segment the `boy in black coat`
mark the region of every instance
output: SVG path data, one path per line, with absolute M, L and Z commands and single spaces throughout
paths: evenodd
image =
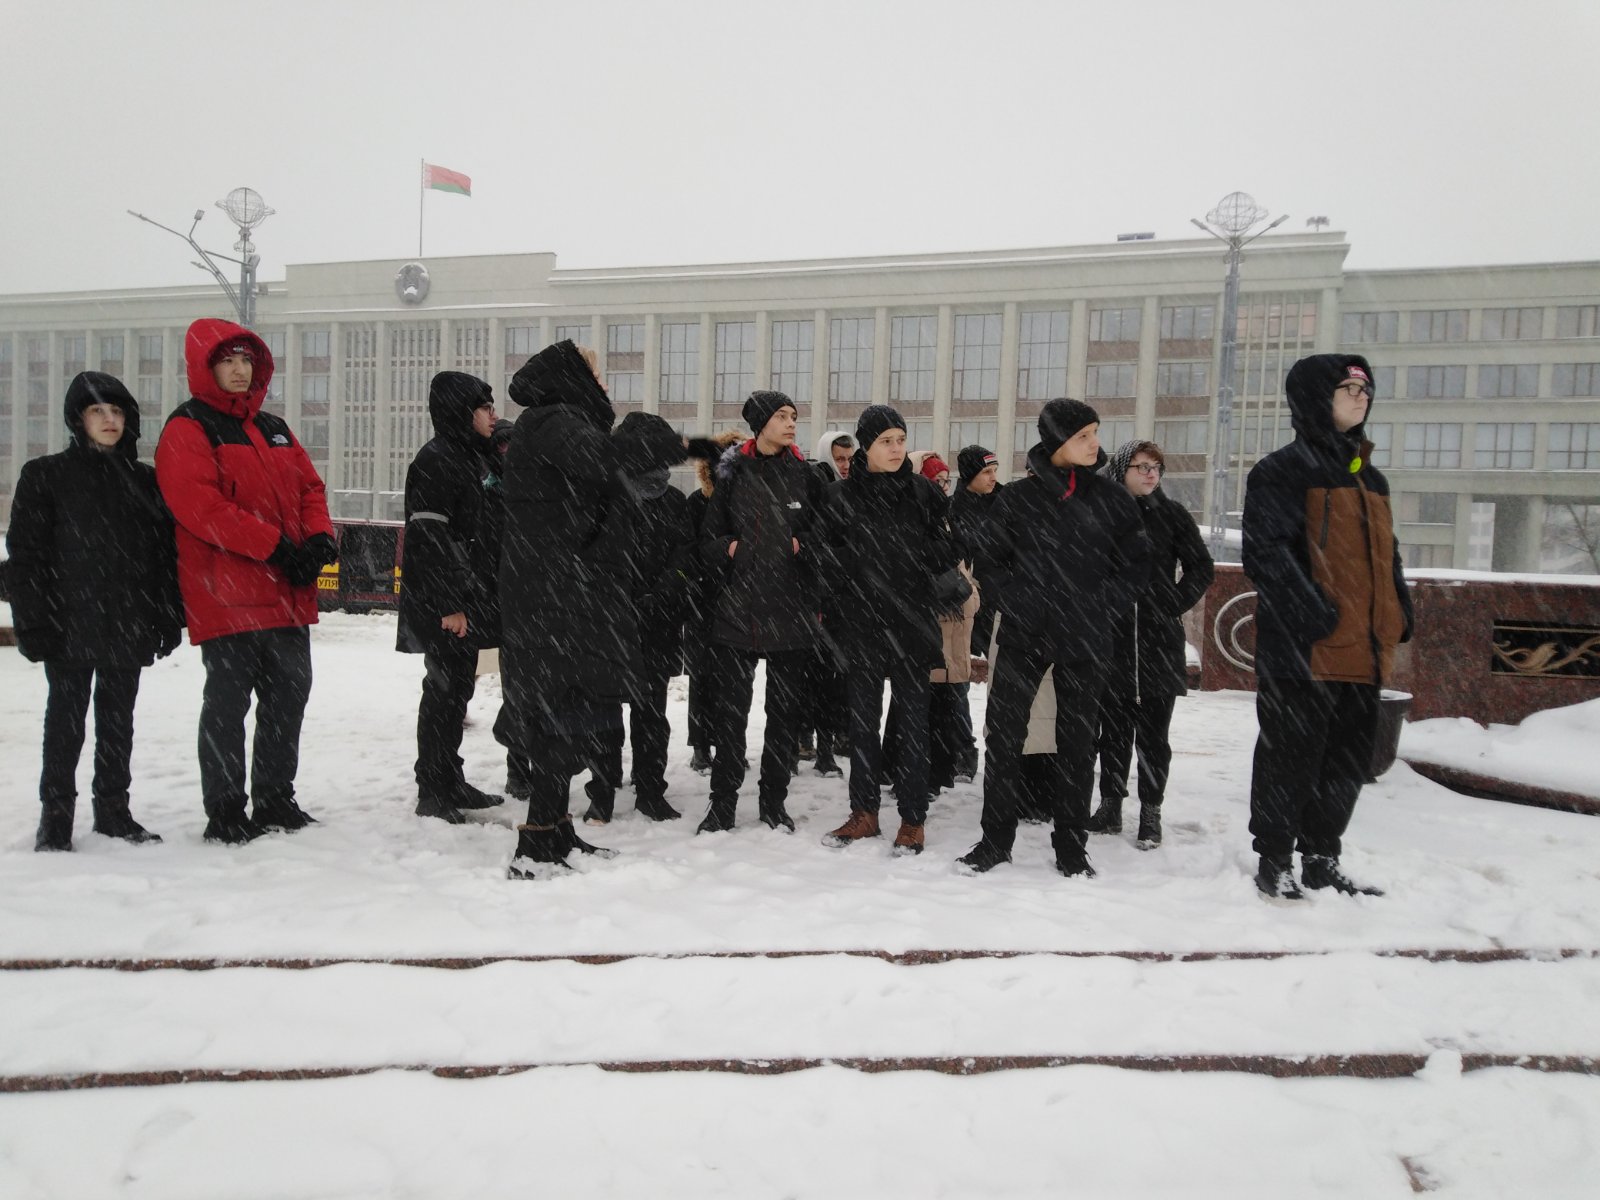
M 26 659 L 44 664 L 49 687 L 45 716 L 37 850 L 70 850 L 76 803 L 75 773 L 86 730 L 85 722 L 92 691 L 95 713 L 93 804 L 95 832 L 136 843 L 162 840 L 135 821 L 128 809 L 134 710 L 141 669 L 176 649 L 183 629 L 172 521 L 160 498 L 153 468 L 136 460 L 141 418 L 136 401 L 119 380 L 100 372 L 82 372 L 69 385 L 63 410 L 73 443 L 63 452 L 26 462 L 18 478 L 7 539 L 14 624 L 19 648 Z
M 408 468 L 405 486 L 405 536 L 402 555 L 397 650 L 423 654 L 425 670 L 417 717 L 417 814 L 459 824 L 465 820 L 462 809 L 491 807 L 504 798 L 483 792 L 466 782 L 459 753 L 468 705 L 474 693 L 479 650 L 498 644 L 494 575 L 485 576 L 477 541 L 488 529 L 485 514 L 495 411 L 491 385 L 470 375 L 451 371 L 437 373 L 430 384 L 429 407 L 435 436 L 420 449 Z
M 1150 555 L 1138 510 L 1125 490 L 1094 474 L 1104 457 L 1098 445 L 1098 414 L 1084 402 L 1062 398 L 1047 402 L 1039 417 L 1040 442 L 1029 451 L 1030 477 L 1007 486 L 982 529 L 976 554 L 989 565 L 983 581 L 1001 616 L 997 642 L 1001 652 L 990 677 L 981 840 L 958 862 L 963 869 L 978 874 L 1009 860 L 1018 822 L 1018 786 L 1029 712 L 1045 672 L 1052 669 L 1056 703 L 1056 769 L 1061 783 L 1053 790 L 1055 867 L 1065 876 L 1093 876 L 1085 849 L 1093 778 L 1097 709 L 1115 625 L 1128 618 L 1145 581 Z

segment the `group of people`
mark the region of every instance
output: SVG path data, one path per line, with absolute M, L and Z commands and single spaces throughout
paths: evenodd
M 499 420 L 491 385 L 464 372 L 439 372 L 428 395 L 434 434 L 408 469 L 397 647 L 425 660 L 417 723 L 417 814 L 454 823 L 505 800 L 466 781 L 459 749 L 482 650 L 498 649 L 503 701 L 493 732 L 507 752 L 507 793 L 528 803 L 508 872 L 513 879 L 558 875 L 574 853 L 612 855 L 577 834 L 568 795 L 573 777 L 588 771 L 586 824 L 611 821 L 628 736 L 637 811 L 653 821 L 680 817 L 666 796 L 668 680 L 688 671 L 691 766 L 710 777 L 702 834 L 735 826 L 757 664 L 765 663 L 765 730 L 758 767 L 757 815 L 770 829 L 793 832 L 787 788 L 803 760 L 828 776 L 849 756 L 848 815 L 822 841 L 840 847 L 880 836 L 880 788 L 891 787 L 899 818 L 892 853 L 920 854 L 931 795 L 978 770 L 968 682 L 988 678 L 981 838 L 956 862 L 976 874 L 1008 861 L 1023 816 L 1051 819 L 1055 867 L 1066 876 L 1091 876 L 1088 835 L 1120 832 L 1131 761 L 1138 758 L 1138 845 L 1156 848 L 1171 757 L 1169 724 L 1187 675 L 1181 617 L 1208 589 L 1213 566 L 1191 516 L 1161 492 L 1162 449 L 1141 439 L 1104 453 L 1093 408 L 1066 397 L 1044 405 L 1024 478 L 1002 486 L 994 453 L 979 445 L 959 451 L 954 487 L 942 458 L 908 453 L 906 421 L 890 406 L 865 407 L 853 429 L 823 433 L 812 462 L 795 446 L 797 406 L 780 391 L 753 391 L 742 408 L 750 436 L 684 437 L 653 413 L 616 418 L 594 353 L 565 340 L 530 357 L 508 386 L 520 418 Z M 25 464 L 13 499 L 8 570 L 18 646 L 48 674 L 38 849 L 71 849 L 79 758 L 91 693 L 95 707 L 94 830 L 134 842 L 159 840 L 129 812 L 129 757 L 139 672 L 191 634 L 207 670 L 198 741 L 207 841 L 235 843 L 313 823 L 294 793 L 301 721 L 309 693 L 316 576 L 338 556 L 321 480 L 284 420 L 262 410 L 274 364 L 263 340 L 229 321 L 200 320 L 185 339 L 191 399 L 166 420 L 151 468 L 138 461 L 139 407 L 115 377 L 85 371 L 67 391 L 68 449 Z M 1260 891 L 1276 900 L 1299 898 L 1291 856 L 1299 848 L 1305 886 L 1368 893 L 1339 870 L 1339 847 L 1370 757 L 1380 682 L 1411 621 L 1383 481 L 1360 434 L 1372 396 L 1370 366 L 1358 356 L 1318 355 L 1295 364 L 1286 385 L 1298 438 L 1251 471 L 1244 519 L 1245 565 L 1259 591 L 1257 654 L 1260 726 L 1250 798 Z M 700 487 L 687 496 L 669 485 L 671 467 L 696 458 Z M 253 695 L 258 708 L 247 790 L 243 724 Z M 1090 812 L 1099 760 L 1100 807 Z

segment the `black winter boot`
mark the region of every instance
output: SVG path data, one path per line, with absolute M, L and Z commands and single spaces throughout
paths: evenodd
M 557 823 L 557 832 L 564 848 L 563 858 L 570 852 L 575 850 L 585 855 L 593 856 L 600 859 L 613 859 L 621 853 L 615 849 L 598 847 L 583 840 L 576 832 L 574 824 L 570 815 L 564 815 Z
M 292 797 L 277 798 L 269 800 L 257 797 L 253 802 L 252 822 L 262 830 L 280 829 L 290 833 L 317 822 L 315 818 L 301 809 Z
M 708 748 L 703 746 L 694 746 L 690 762 L 690 768 L 696 773 L 702 775 L 708 775 L 712 768 L 712 759 Z
M 825 777 L 842 777 L 844 773 L 830 748 L 824 742 L 816 751 L 813 769 L 817 775 Z
M 241 811 L 234 814 L 214 816 L 209 819 L 203 835 L 205 841 L 216 844 L 243 845 L 264 835 L 268 831 L 250 820 Z
M 1096 873 L 1089 861 L 1086 851 L 1086 835 L 1075 830 L 1057 831 L 1052 833 L 1052 843 L 1055 853 L 1055 865 L 1058 873 L 1066 877 L 1094 878 Z
M 558 826 L 540 826 L 524 824 L 518 826 L 519 838 L 515 852 L 506 872 L 509 879 L 535 881 L 556 878 L 573 870 L 566 860 L 569 849 L 566 845 Z
M 72 851 L 71 843 L 75 813 L 75 796 L 63 798 L 54 798 L 43 801 L 41 805 L 41 817 L 36 836 L 35 851 Z
M 1160 846 L 1162 841 L 1161 810 L 1159 805 L 1141 804 L 1136 846 L 1142 850 L 1152 850 Z
M 93 798 L 94 825 L 94 832 L 133 843 L 159 843 L 163 840 L 159 835 L 147 830 L 132 817 L 129 808 L 128 799 L 125 795 L 119 797 Z
M 455 807 L 462 810 L 485 809 L 498 806 L 505 803 L 505 796 L 486 792 L 470 784 L 463 782 L 457 787 L 453 801 Z
M 1263 856 L 1259 860 L 1255 883 L 1259 893 L 1266 899 L 1276 901 L 1297 901 L 1305 898 L 1295 881 L 1290 858 L 1279 859 Z
M 759 819 L 771 829 L 792 833 L 795 829 L 795 823 L 786 810 L 786 806 L 783 800 L 770 800 L 762 799 L 759 804 Z
M 1345 895 L 1383 896 L 1385 892 L 1377 887 L 1357 884 L 1342 873 L 1337 859 L 1329 856 L 1302 855 L 1302 865 L 1301 880 L 1305 888 L 1315 890 L 1331 887 Z
M 1089 832 L 1100 834 L 1118 834 L 1122 832 L 1122 798 L 1102 797 L 1099 808 L 1090 816 L 1087 827 Z
M 956 860 L 956 866 L 959 873 L 971 875 L 986 873 L 1002 863 L 1010 862 L 1010 854 L 1000 849 L 986 840 L 981 840 L 965 854 Z
M 979 752 L 975 745 L 962 751 L 955 769 L 955 781 L 962 783 L 973 783 L 979 769 Z
M 433 796 L 420 797 L 414 811 L 417 816 L 436 818 L 450 824 L 461 824 L 466 823 L 467 818 L 455 805 L 445 798 Z
M 724 803 L 713 799 L 705 815 L 696 830 L 697 834 L 731 831 L 735 824 L 736 802 Z
M 682 814 L 663 798 L 637 797 L 636 802 L 636 811 L 648 819 L 657 822 L 680 819 Z
M 801 734 L 797 751 L 798 758 L 805 760 L 812 760 L 816 755 L 816 748 L 813 731 L 807 730 Z

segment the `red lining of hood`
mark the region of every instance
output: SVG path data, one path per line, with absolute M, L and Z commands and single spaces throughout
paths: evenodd
M 275 370 L 274 360 L 264 341 L 248 329 L 229 321 L 204 317 L 192 323 L 185 337 L 185 358 L 189 391 L 192 396 L 221 411 L 240 418 L 252 417 L 260 410 Z M 254 345 L 256 356 L 250 390 L 242 397 L 223 391 L 216 382 L 209 365 L 209 358 L 219 345 L 233 340 L 244 340 Z
M 740 454 L 747 457 L 755 457 L 757 453 L 756 448 L 756 440 L 753 436 L 742 443 L 739 449 Z M 791 443 L 787 448 L 795 457 L 803 462 L 806 460 L 796 444 Z

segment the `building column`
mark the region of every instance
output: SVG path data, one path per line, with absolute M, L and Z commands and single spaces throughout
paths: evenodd
M 1340 325 L 1339 312 L 1340 293 L 1338 288 L 1324 288 L 1321 292 L 1318 309 L 1315 348 L 1315 353 L 1332 353 L 1338 349 Z
M 759 390 L 769 390 L 771 386 L 771 346 L 772 342 L 771 315 L 767 310 L 755 313 L 755 359 L 753 377 L 753 388 Z M 802 405 L 807 398 L 801 396 L 790 397 Z M 808 416 L 811 410 L 807 408 Z
M 817 437 L 828 430 L 830 339 L 831 326 L 826 309 L 816 309 L 813 315 L 813 360 L 811 390 L 813 420 Z
M 1470 561 L 1471 549 L 1472 513 L 1475 497 L 1471 492 L 1461 492 L 1456 498 L 1454 533 L 1451 565 L 1453 569 L 1467 569 Z
M 953 389 L 953 307 L 943 303 L 937 308 L 936 327 L 936 347 L 935 384 L 930 448 L 948 444 L 950 413 Z
M 1495 496 L 1495 522 L 1491 569 L 1498 572 L 1534 573 L 1539 569 L 1545 500 L 1543 496 Z
M 64 422 L 64 396 L 63 365 L 61 361 L 61 337 L 55 330 L 46 334 L 48 346 L 48 369 L 46 379 L 48 410 L 48 447 L 51 453 L 60 452 L 66 445 L 66 432 Z
M 1157 374 L 1159 358 L 1160 310 L 1160 296 L 1147 294 L 1143 302 L 1139 356 L 1136 372 L 1136 387 L 1134 421 L 1134 437 L 1152 439 L 1155 415 Z
M 390 325 L 388 321 L 379 321 L 375 325 L 374 460 L 373 481 L 368 519 L 377 520 L 380 514 L 381 494 L 389 489 L 389 461 L 393 407 L 393 383 L 392 356 L 388 336 Z
M 337 492 L 346 486 L 347 472 L 344 458 L 345 444 L 344 429 L 345 417 L 345 354 L 341 325 L 336 321 L 329 326 L 329 342 L 328 463 L 325 484 L 328 493 L 333 499 L 330 509 L 337 515 Z
M 1066 382 L 1066 394 L 1071 397 L 1084 398 L 1086 387 L 1087 353 L 1089 328 L 1088 315 L 1088 301 L 1083 299 L 1073 300 L 1069 325 L 1069 341 Z
M 1003 305 L 1002 320 L 1002 341 L 1000 362 L 997 419 L 996 446 L 992 447 L 1000 461 L 1000 478 L 1002 482 L 1010 479 L 1014 451 L 1011 446 L 1016 418 L 1020 351 L 1020 311 L 1017 302 L 1008 302 Z M 957 453 L 960 447 L 950 446 L 951 453 Z
M 605 316 L 596 312 L 591 317 L 590 339 L 592 348 L 596 351 L 603 368 L 606 361 L 607 341 Z
M 301 358 L 297 343 L 298 335 L 297 326 L 292 323 L 284 326 L 284 357 L 286 362 L 282 364 L 284 381 L 283 417 L 292 430 L 299 430 L 301 415 Z
M 487 346 L 488 364 L 486 379 L 494 389 L 498 399 L 499 417 L 504 418 L 508 416 L 509 397 L 506 393 L 505 378 L 505 356 L 503 322 L 500 317 L 492 316 L 488 320 Z
M 450 318 L 441 318 L 439 322 L 440 335 L 439 370 L 457 370 L 457 357 L 453 334 L 453 324 Z
M 872 404 L 885 405 L 889 403 L 889 375 L 890 329 L 889 310 L 883 306 L 874 311 L 874 348 Z
M 657 415 L 660 411 L 660 362 L 661 344 L 660 321 L 656 313 L 647 313 L 644 318 L 645 332 L 643 398 L 643 411 Z
M 715 334 L 713 317 L 709 312 L 700 315 L 698 392 L 696 426 L 696 431 L 707 431 L 711 429 L 713 421 L 712 413 L 715 375 Z
M 9 478 L 6 482 L 8 495 L 14 491 L 15 481 L 26 456 L 27 443 L 26 437 L 27 401 L 24 355 L 25 351 L 25 338 L 19 334 L 0 333 L 0 337 L 9 340 L 12 349 L 11 368 L 11 427 L 9 432 L 11 445 Z

